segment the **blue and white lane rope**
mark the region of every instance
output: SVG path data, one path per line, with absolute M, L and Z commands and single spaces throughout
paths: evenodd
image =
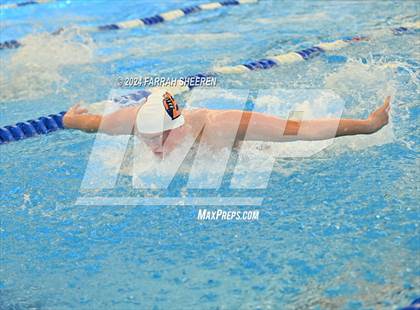
M 223 74 L 238 74 L 250 71 L 270 69 L 270 68 L 278 66 L 282 64 L 288 64 L 308 60 L 326 52 L 338 50 L 346 47 L 354 43 L 364 41 L 368 41 L 370 37 L 364 36 L 356 36 L 348 38 L 330 42 L 326 42 L 301 50 L 278 55 L 271 56 L 258 60 L 239 65 L 231 66 L 215 67 L 213 70 L 214 73 Z M 414 30 L 420 29 L 420 22 L 409 24 L 404 27 L 391 28 L 392 35 L 401 35 Z
M 356 36 L 348 39 L 319 44 L 313 47 L 295 52 L 274 56 L 252 62 L 242 65 L 230 67 L 221 67 L 224 69 L 215 70 L 212 72 L 196 74 L 187 78 L 186 80 L 193 78 L 203 78 L 219 74 L 240 73 L 262 69 L 269 69 L 283 63 L 292 63 L 307 60 L 326 51 L 331 51 L 340 49 L 347 46 L 352 43 L 367 40 L 367 37 Z M 14 125 L 6 126 L 0 128 L 0 144 L 11 142 L 59 130 L 64 128 L 62 118 L 66 112 L 64 111 L 57 114 L 53 114 L 46 117 L 41 117 L 36 120 L 29 120 L 25 122 L 21 122 Z M 420 22 L 404 26 L 391 29 L 394 35 L 399 35 L 407 33 L 411 30 L 420 28 Z M 192 89 L 195 85 L 182 85 L 170 90 L 175 94 L 183 93 Z M 136 93 L 125 96 L 136 96 Z
M 257 3 L 259 0 L 226 0 L 226 1 L 207 3 L 188 7 L 174 10 L 159 14 L 149 17 L 139 19 L 135 19 L 112 24 L 105 25 L 93 28 L 99 30 L 113 30 L 126 29 L 144 26 L 148 26 L 173 20 L 190 14 L 202 11 L 219 9 L 224 6 L 232 6 L 244 4 L 248 4 Z
M 56 0 L 31 0 L 33 1 L 28 1 L 17 3 L 4 4 L 0 5 L 0 9 L 10 9 L 15 8 L 22 7 L 30 5 L 40 4 L 47 3 L 55 1 Z
M 226 0 L 226 1 L 207 3 L 202 4 L 179 9 L 170 11 L 152 16 L 139 19 L 135 19 L 112 24 L 90 27 L 86 27 L 87 30 L 92 31 L 105 31 L 127 29 L 145 26 L 150 26 L 169 21 L 201 11 L 214 10 L 227 6 L 234 6 L 244 4 L 250 4 L 257 3 L 259 0 Z M 18 48 L 23 44 L 16 40 L 9 40 L 0 43 L 0 50 L 5 49 L 11 49 Z M 63 29 L 61 28 L 51 34 L 53 35 L 60 33 Z

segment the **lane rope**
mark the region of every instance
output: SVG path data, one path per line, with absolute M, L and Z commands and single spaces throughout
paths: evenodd
M 85 27 L 86 30 L 93 31 L 107 31 L 136 28 L 137 27 L 150 26 L 169 21 L 185 16 L 202 11 L 214 10 L 229 6 L 235 6 L 245 4 L 253 4 L 258 2 L 258 0 L 226 0 L 226 1 L 206 3 L 174 10 L 148 17 L 119 22 L 117 23 L 103 25 L 92 27 Z M 7 49 L 13 49 L 18 48 L 24 44 L 16 40 L 8 40 L 0 43 L 0 50 Z M 51 33 L 52 35 L 56 35 L 62 32 L 65 28 L 61 28 Z M 40 2 L 44 0 L 36 0 Z
M 62 129 L 64 129 L 62 119 L 66 111 L 64 111 L 57 114 L 53 114 L 46 116 L 40 117 L 35 120 L 28 120 L 24 122 L 19 122 L 14 125 L 6 126 L 0 128 L 0 144 L 19 140 L 45 134 Z
M 257 3 L 259 0 L 226 0 L 228 1 L 215 2 L 202 4 L 179 9 L 174 10 L 159 14 L 149 17 L 139 19 L 135 19 L 112 24 L 104 25 L 93 28 L 100 31 L 108 30 L 112 30 L 127 29 L 144 26 L 149 26 L 177 19 L 181 17 L 202 11 L 211 10 L 215 10 L 220 8 L 224 6 L 234 6 L 244 4 L 248 4 Z
M 248 71 L 263 70 L 269 69 L 284 64 L 289 64 L 297 62 L 302 62 L 311 59 L 324 53 L 341 49 L 358 42 L 368 41 L 371 39 L 367 36 L 355 36 L 330 42 L 324 42 L 314 46 L 301 50 L 278 55 L 270 56 L 265 58 L 234 66 L 230 66 L 214 67 L 213 72 L 220 74 L 238 74 L 248 72 Z M 403 27 L 399 27 L 390 29 L 393 35 L 401 35 L 420 29 L 420 22 L 408 24 Z
M 306 49 L 281 55 L 273 56 L 236 66 L 226 67 L 206 73 L 201 73 L 187 77 L 185 80 L 190 80 L 215 76 L 219 74 L 244 73 L 244 72 L 269 69 L 282 64 L 308 60 L 327 51 L 333 51 L 347 46 L 352 43 L 364 41 L 369 37 L 361 36 L 355 36 L 346 39 L 323 43 L 317 45 Z M 0 144 L 3 144 L 39 135 L 47 134 L 64 128 L 62 121 L 65 111 L 56 114 L 52 114 L 45 117 L 41 117 L 35 120 L 29 120 L 25 122 L 20 122 L 13 125 L 5 126 L 0 128 Z M 392 28 L 391 33 L 395 35 L 400 35 L 409 33 L 420 28 L 420 22 L 419 22 L 402 27 Z M 119 97 L 123 100 L 136 99 L 147 91 L 145 91 L 138 91 Z M 177 94 L 193 89 L 196 85 L 188 84 L 176 87 L 174 93 Z
M 53 2 L 56 0 L 33 0 L 31 1 L 27 1 L 18 3 L 2 4 L 0 5 L 0 9 L 9 9 L 22 7 L 31 5 L 49 3 L 49 2 Z

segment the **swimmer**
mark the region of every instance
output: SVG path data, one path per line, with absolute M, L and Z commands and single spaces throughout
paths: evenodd
M 200 143 L 204 143 L 214 149 L 236 146 L 244 140 L 279 142 L 303 140 L 307 141 L 324 140 L 342 136 L 366 134 L 373 134 L 388 124 L 390 107 L 390 95 L 386 98 L 383 105 L 373 112 L 365 119 L 335 119 L 287 120 L 271 115 L 257 112 L 234 110 L 186 109 L 181 111 L 172 95 L 167 90 L 159 90 L 150 94 L 143 105 L 127 107 L 106 115 L 89 114 L 87 109 L 77 104 L 71 108 L 63 117 L 64 127 L 90 132 L 100 132 L 112 135 L 135 135 L 149 147 L 155 154 L 161 156 L 169 153 L 179 145 L 188 136 L 196 137 L 200 136 Z

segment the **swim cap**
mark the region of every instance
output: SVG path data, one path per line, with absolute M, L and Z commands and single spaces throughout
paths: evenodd
M 138 132 L 148 134 L 159 133 L 180 127 L 184 124 L 184 119 L 175 100 L 171 94 L 165 90 L 154 90 L 151 95 L 147 99 L 146 103 L 138 110 L 136 122 Z

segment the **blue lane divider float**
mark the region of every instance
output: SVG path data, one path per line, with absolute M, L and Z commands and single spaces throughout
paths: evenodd
M 8 9 L 22 7 L 31 5 L 40 4 L 51 2 L 55 1 L 53 0 L 30 0 L 32 1 L 28 1 L 17 3 L 4 4 L 0 5 L 0 9 Z
M 420 298 L 418 298 L 414 300 L 410 305 L 403 308 L 400 310 L 419 310 L 420 308 Z
M 0 144 L 2 144 L 15 141 L 20 140 L 38 135 L 46 134 L 50 132 L 56 131 L 64 128 L 62 119 L 66 112 L 64 111 L 57 114 L 53 114 L 46 116 L 41 117 L 35 120 L 29 120 L 25 122 L 19 122 L 14 125 L 0 127 Z
M 270 69 L 283 63 L 290 63 L 308 60 L 327 51 L 340 49 L 352 43 L 368 40 L 367 37 L 357 36 L 331 42 L 321 43 L 316 46 L 294 52 L 269 57 L 237 66 L 217 67 L 213 72 L 201 73 L 185 78 L 193 82 L 177 86 L 174 90 L 174 95 L 191 90 L 195 87 L 192 78 L 202 78 L 216 76 L 219 74 L 241 73 L 250 71 Z M 38 120 L 31 120 L 0 128 L 0 144 L 19 140 L 37 135 L 44 134 L 61 129 L 63 129 L 62 117 L 67 112 L 59 112 L 61 113 L 38 118 Z M 416 23 L 412 28 L 405 27 L 393 28 L 392 33 L 399 35 L 407 32 L 411 29 L 415 29 L 420 28 L 420 23 Z M 399 29 L 396 33 L 394 29 Z
M 10 40 L 8 41 L 0 42 L 0 50 L 5 49 L 12 49 L 17 48 L 21 46 L 21 43 L 15 40 Z
M 92 31 L 107 31 L 125 29 L 136 28 L 134 27 L 150 26 L 169 21 L 197 12 L 209 10 L 215 10 L 223 7 L 257 3 L 259 0 L 226 0 L 226 1 L 207 3 L 170 11 L 152 16 L 139 19 L 136 19 L 110 24 L 92 27 L 88 27 L 85 29 Z M 23 44 L 16 40 L 7 40 L 9 41 L 0 42 L 0 50 L 19 48 Z M 51 33 L 53 36 L 58 34 L 64 29 L 61 28 Z

